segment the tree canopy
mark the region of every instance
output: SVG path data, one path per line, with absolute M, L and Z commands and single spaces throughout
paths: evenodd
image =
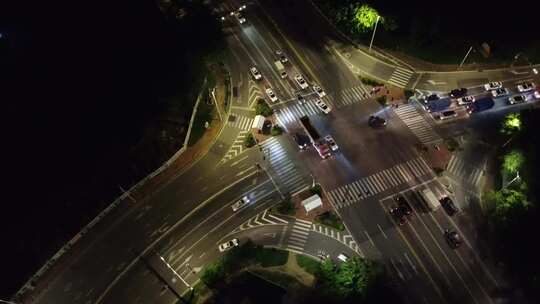
M 367 32 L 373 29 L 376 23 L 377 23 L 377 19 L 381 17 L 377 11 L 372 7 L 366 4 L 363 4 L 355 9 L 355 12 L 353 22 L 354 25 L 359 32 Z

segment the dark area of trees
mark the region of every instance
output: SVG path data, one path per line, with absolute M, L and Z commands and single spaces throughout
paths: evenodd
M 536 302 L 540 302 L 538 291 L 540 287 L 540 247 L 538 243 L 538 224 L 540 220 L 539 200 L 540 196 L 540 152 L 537 134 L 540 127 L 540 109 L 521 111 L 521 128 L 505 135 L 511 141 L 502 152 L 501 163 L 501 175 L 506 175 L 503 179 L 503 188 L 488 195 L 488 200 L 493 204 L 490 214 L 490 229 L 494 251 L 505 266 L 508 272 L 523 288 L 527 295 Z M 514 179 L 518 170 L 520 178 Z
M 486 1 L 437 1 L 417 0 L 413 1 L 355 0 L 334 1 L 330 0 L 317 0 L 343 31 L 367 43 L 371 40 L 371 31 L 360 33 L 355 30 L 354 9 L 359 4 L 368 4 L 377 10 L 386 20 L 378 29 L 374 45 L 381 47 L 409 52 L 413 56 L 437 63 L 459 64 L 459 63 L 471 45 L 476 48 L 469 58 L 468 62 L 481 62 L 500 61 L 511 62 L 517 53 L 523 52 L 524 56 L 517 61 L 524 64 L 527 58 L 535 62 L 540 61 L 540 41 L 535 38 L 538 26 L 533 12 L 538 11 L 540 5 L 537 1 L 529 0 L 517 4 Z M 492 58 L 485 59 L 478 52 L 485 41 L 491 46 Z
M 4 130 L 3 145 L 5 168 L 3 176 L 7 194 L 3 193 L 0 226 L 3 256 L 1 260 L 2 280 L 0 298 L 7 298 L 54 253 L 84 225 L 120 194 L 119 186 L 127 188 L 155 169 L 182 145 L 194 102 L 206 71 L 204 58 L 217 49 L 224 49 L 219 24 L 206 8 L 195 1 L 179 1 L 164 13 L 159 9 L 158 2 L 142 0 L 94 1 L 82 3 L 54 2 L 11 3 L 11 8 L 5 2 L 0 9 L 0 67 Z M 184 7 L 186 14 L 180 19 L 176 19 L 177 7 Z

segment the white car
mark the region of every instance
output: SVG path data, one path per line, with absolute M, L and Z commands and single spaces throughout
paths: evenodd
M 465 96 L 457 99 L 458 103 L 458 105 L 466 105 L 471 103 L 475 101 L 475 97 L 473 96 Z
M 237 12 L 234 14 L 239 23 L 242 24 L 246 22 L 246 20 L 244 16 L 239 12 Z
M 500 88 L 502 88 L 502 82 L 490 82 L 486 84 L 485 83 L 484 87 L 486 91 L 493 90 Z
M 499 88 L 495 90 L 492 90 L 491 92 L 493 97 L 498 97 L 503 96 L 509 94 L 509 91 L 507 89 L 503 88 Z
M 312 85 L 313 89 L 317 95 L 321 98 L 325 96 L 326 96 L 326 94 L 324 90 L 319 86 L 316 84 Z
M 239 240 L 236 238 L 229 241 L 219 245 L 218 248 L 220 252 L 223 252 L 228 250 L 234 247 L 239 246 Z
M 301 88 L 301 89 L 305 89 L 308 88 L 308 84 L 307 83 L 301 75 L 297 75 L 294 77 L 296 81 Z
M 247 205 L 250 201 L 248 197 L 246 196 L 244 196 L 232 205 L 232 210 L 235 211 L 236 211 Z
M 513 104 L 517 104 L 526 102 L 526 96 L 522 94 L 518 95 L 512 96 L 508 98 L 508 104 L 513 105 Z
M 325 140 L 333 152 L 334 151 L 335 151 L 339 149 L 339 148 L 335 141 L 331 135 L 328 135 L 324 137 Z
M 265 91 L 267 95 L 270 99 L 273 102 L 277 102 L 278 98 L 277 97 L 271 88 L 267 88 Z
M 534 93 L 534 97 L 538 99 L 540 99 L 540 91 L 535 91 Z
M 519 92 L 526 92 L 534 90 L 535 86 L 535 84 L 531 82 L 527 82 L 529 83 L 522 83 L 517 85 L 517 88 Z
M 343 262 L 348 262 L 346 261 L 350 258 L 348 256 L 343 253 L 340 253 L 337 258 Z
M 262 79 L 262 76 L 256 67 L 252 67 L 251 69 L 250 67 L 250 71 L 255 80 L 259 80 Z
M 316 101 L 316 105 L 323 113 L 328 114 L 331 110 L 332 109 L 325 104 L 321 99 L 319 99 Z

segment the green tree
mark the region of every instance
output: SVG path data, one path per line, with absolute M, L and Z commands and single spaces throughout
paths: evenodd
M 270 107 L 266 102 L 265 100 L 261 99 L 259 100 L 258 100 L 255 111 L 256 113 L 256 115 L 261 115 L 265 117 L 271 116 L 273 114 L 273 110 Z
M 522 126 L 522 122 L 521 115 L 518 113 L 511 113 L 507 115 L 506 115 L 503 121 L 501 131 L 504 134 L 509 135 L 513 135 L 520 131 Z
M 256 141 L 252 133 L 248 133 L 246 137 L 244 139 L 244 146 L 248 148 L 254 146 L 256 143 Z
M 514 150 L 504 156 L 503 161 L 502 167 L 506 174 L 507 173 L 512 174 L 516 174 L 520 169 L 522 167 L 525 160 L 523 154 L 519 151 Z
M 283 133 L 283 129 L 279 126 L 278 125 L 274 125 L 271 130 L 271 135 L 274 136 L 278 136 L 282 134 Z
M 364 33 L 369 31 L 373 29 L 377 21 L 377 18 L 380 16 L 376 10 L 368 5 L 364 4 L 359 7 L 357 7 L 355 13 L 353 23 L 357 31 Z
M 527 209 L 531 205 L 523 191 L 512 189 L 503 189 L 499 191 L 492 191 L 487 194 L 487 199 L 491 204 L 490 214 L 497 223 L 502 224 L 506 224 L 519 213 Z
M 201 278 L 201 279 L 207 286 L 212 287 L 216 286 L 216 284 L 224 279 L 225 275 L 225 270 L 221 261 L 218 261 L 211 264 L 207 265 L 202 273 Z
M 381 274 L 382 270 L 381 268 L 370 260 L 355 257 L 350 259 L 339 267 L 336 277 L 336 285 L 338 288 L 338 292 L 341 297 L 346 298 L 356 297 L 358 296 L 365 297 L 369 288 L 375 281 L 377 277 Z

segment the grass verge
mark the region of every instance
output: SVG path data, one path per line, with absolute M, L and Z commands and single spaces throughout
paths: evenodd
M 206 122 L 211 123 L 213 118 L 214 104 L 208 104 L 209 96 L 208 91 L 205 89 L 201 100 L 198 105 L 197 112 L 194 119 L 188 143 L 188 146 L 193 146 L 203 135 L 206 130 L 205 125 Z
M 320 270 L 321 263 L 318 261 L 312 258 L 302 255 L 298 254 L 300 255 L 296 255 L 296 258 L 297 264 L 307 272 L 313 275 L 316 275 Z
M 315 218 L 315 222 L 334 228 L 340 231 L 344 231 L 345 227 L 341 219 L 332 211 L 328 211 L 319 215 Z

